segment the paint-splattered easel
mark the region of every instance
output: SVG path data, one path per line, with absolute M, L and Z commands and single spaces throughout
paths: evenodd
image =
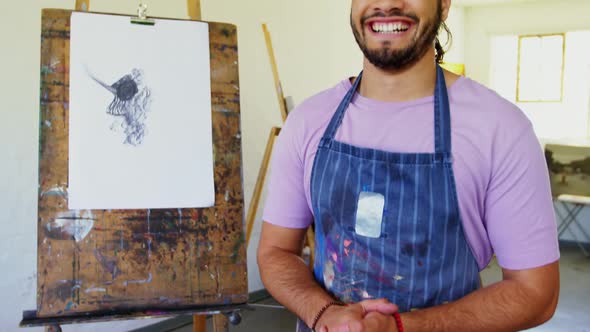
M 188 12 L 190 19 L 195 20 L 201 20 L 201 9 L 200 0 L 187 0 L 187 6 Z M 228 321 L 223 314 L 218 314 L 213 317 L 214 323 L 213 325 L 215 332 L 229 332 L 229 326 Z M 193 332 L 206 332 L 206 316 L 202 315 L 193 315 Z
M 207 209 L 109 210 L 76 211 L 68 209 L 69 93 L 70 33 L 72 10 L 43 9 L 41 23 L 41 38 L 39 174 L 38 219 L 37 310 L 24 311 L 21 327 L 49 326 L 48 331 L 60 331 L 60 325 L 146 318 L 162 318 L 183 315 L 214 315 L 214 331 L 228 331 L 228 318 L 219 313 L 226 313 L 234 323 L 240 318 L 234 312 L 245 308 L 248 298 L 243 223 L 243 194 L 238 70 L 237 31 L 235 25 L 209 22 L 209 48 L 211 59 L 211 82 L 216 194 L 216 206 Z M 131 23 L 153 24 L 154 20 L 146 19 L 144 6 L 140 4 L 137 17 L 131 17 Z M 188 0 L 191 19 L 200 18 L 199 0 Z M 70 232 L 78 232 L 82 221 L 92 221 L 89 231 L 80 240 Z M 76 11 L 90 11 L 90 0 L 76 0 Z M 57 225 L 56 219 L 73 226 L 69 228 Z M 204 325 L 195 325 L 195 331 L 204 331 Z M 151 254 L 151 248 L 156 246 L 158 254 Z
M 213 316 L 213 324 L 214 332 L 229 332 L 229 322 L 228 317 L 222 314 L 217 314 Z M 201 9 L 200 0 L 187 0 L 187 6 L 190 19 L 195 20 L 201 20 Z M 193 332 L 206 332 L 206 315 L 193 315 Z M 236 320 L 239 324 L 239 316 L 233 316 L 231 320 Z
M 228 317 L 222 314 L 217 314 L 213 316 L 213 326 L 215 332 L 229 332 L 229 321 Z M 187 0 L 187 8 L 190 19 L 195 20 L 201 20 L 201 9 L 200 0 Z M 206 315 L 193 315 L 193 332 L 206 332 Z M 85 11 L 89 11 L 90 0 L 76 0 L 76 10 Z M 239 316 L 232 316 L 232 321 L 239 321 Z

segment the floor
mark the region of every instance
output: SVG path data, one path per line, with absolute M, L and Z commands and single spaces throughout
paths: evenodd
M 561 275 L 561 292 L 558 308 L 552 320 L 542 326 L 528 331 L 541 332 L 590 332 L 590 258 L 584 256 L 576 246 L 562 245 L 562 256 L 560 265 Z M 260 332 L 295 332 L 295 316 L 278 306 L 271 298 L 260 303 L 251 311 L 243 312 L 241 325 L 229 327 L 231 332 L 253 331 Z M 483 281 L 485 285 L 501 280 L 501 270 L 494 261 L 482 274 Z M 172 329 L 167 331 L 182 332 L 192 332 L 192 325 L 188 324 L 182 327 Z M 212 331 L 211 324 L 208 319 L 208 331 Z

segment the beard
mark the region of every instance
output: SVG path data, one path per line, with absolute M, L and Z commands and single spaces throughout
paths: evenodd
M 365 40 L 365 22 L 369 19 L 375 17 L 387 17 L 394 16 L 411 18 L 417 27 L 420 21 L 418 17 L 411 13 L 404 13 L 400 11 L 395 11 L 388 15 L 382 13 L 378 13 L 361 18 L 361 29 L 359 30 L 354 23 L 351 14 L 351 27 L 357 43 L 368 61 L 378 68 L 385 70 L 401 70 L 415 63 L 422 58 L 434 43 L 442 23 L 442 11 L 440 2 L 438 2 L 436 13 L 434 18 L 425 21 L 423 26 L 416 34 L 409 45 L 402 49 L 397 50 L 393 49 L 390 42 L 383 42 L 380 48 L 374 49 L 369 49 Z

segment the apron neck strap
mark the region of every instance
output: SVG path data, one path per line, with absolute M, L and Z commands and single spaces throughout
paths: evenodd
M 435 153 L 451 152 L 451 136 L 450 113 L 449 101 L 443 69 L 437 64 L 437 76 L 434 96 L 435 112 L 435 119 L 434 123 L 435 129 Z M 329 147 L 335 136 L 338 129 L 342 122 L 345 113 L 360 85 L 362 78 L 363 72 L 361 72 L 339 105 L 336 112 L 332 118 L 320 142 L 320 146 L 325 147 Z
M 434 123 L 435 129 L 435 153 L 451 153 L 451 134 L 450 111 L 450 106 L 446 82 L 443 69 L 437 64 L 437 75 L 434 98 L 435 110 L 435 119 Z
M 319 145 L 325 147 L 329 147 L 331 144 L 342 121 L 347 108 L 351 102 L 359 87 L 362 78 L 363 72 L 361 71 L 354 82 L 352 86 L 347 93 L 339 105 L 336 112 L 332 118 L 321 140 Z

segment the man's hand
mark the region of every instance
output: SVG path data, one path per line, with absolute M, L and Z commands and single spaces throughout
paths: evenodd
M 369 317 L 373 317 L 376 312 L 380 315 L 372 319 L 368 322 L 372 326 L 377 322 L 373 321 L 380 316 L 386 317 L 398 311 L 397 306 L 384 299 L 380 299 L 378 300 L 366 300 L 358 303 L 345 306 L 332 306 L 322 315 L 316 327 L 319 327 L 318 331 L 323 332 L 333 332 L 340 328 L 354 325 L 355 326 L 362 326 L 363 320 Z M 385 331 L 387 330 L 382 329 L 374 331 Z M 374 330 L 358 330 L 361 331 L 372 331 Z M 344 329 L 341 331 L 349 331 Z
M 303 320 L 306 324 L 310 326 L 318 312 L 325 304 L 332 302 L 334 298 L 315 281 L 312 272 L 299 255 L 302 247 L 306 229 L 291 229 L 264 222 L 258 250 L 258 262 L 262 279 L 267 289 L 277 301 L 281 303 Z M 398 307 L 383 298 L 382 300 L 367 300 L 344 307 L 332 306 L 322 315 L 316 327 L 317 331 L 326 331 L 331 332 L 330 328 L 345 324 L 350 321 L 361 321 L 369 312 L 380 312 L 387 316 L 397 312 Z M 288 269 L 289 273 L 285 273 Z
M 341 325 L 329 330 L 329 332 L 398 332 L 396 322 L 391 314 L 385 314 L 377 312 L 369 312 L 362 321 L 354 321 L 347 324 Z

